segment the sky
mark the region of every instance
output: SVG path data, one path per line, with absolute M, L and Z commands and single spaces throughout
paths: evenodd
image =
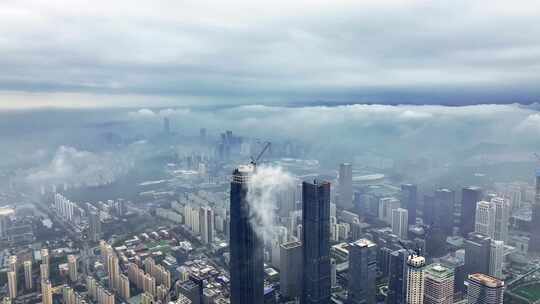
M 540 100 L 540 1 L 474 0 L 428 1 L 378 0 L 227 1 L 183 0 L 128 1 L 78 0 L 2 0 L 0 7 L 0 108 L 27 108 L 47 106 L 70 107 L 106 107 L 247 104 L 281 105 L 334 103 L 429 104 L 530 103 Z

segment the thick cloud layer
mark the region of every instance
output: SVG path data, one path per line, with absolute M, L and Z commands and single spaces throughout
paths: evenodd
M 126 173 L 130 167 L 130 163 L 118 156 L 111 153 L 101 153 L 101 154 L 85 151 L 80 151 L 75 148 L 66 146 L 60 146 L 56 152 L 50 163 L 39 169 L 35 169 L 26 176 L 26 181 L 34 185 L 68 184 L 70 186 L 96 186 L 111 183 L 119 176 Z
M 399 0 L 355 1 L 226 1 L 176 1 L 166 0 L 138 2 L 129 1 L 37 0 L 9 0 L 0 2 L 0 67 L 0 107 L 24 107 L 40 105 L 78 106 L 144 105 L 219 103 L 275 103 L 324 101 L 363 103 L 430 103 L 529 102 L 540 100 L 540 22 L 540 4 L 536 1 L 511 2 L 500 0 L 487 2 L 474 0 L 442 1 L 403 1 Z

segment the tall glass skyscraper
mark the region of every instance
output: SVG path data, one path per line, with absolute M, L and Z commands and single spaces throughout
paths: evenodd
M 330 230 L 330 182 L 321 181 L 314 181 L 313 183 L 303 182 L 302 189 L 303 211 L 302 215 L 303 219 L 302 239 L 303 243 L 302 251 L 303 253 L 303 286 L 302 291 L 301 304 L 327 304 L 330 300 L 331 279 L 330 268 L 330 246 L 329 242 Z
M 230 201 L 230 265 L 231 287 L 231 304 L 254 304 L 263 303 L 264 289 L 264 279 L 263 250 L 262 241 L 250 223 L 250 205 L 247 200 L 247 195 L 250 177 L 254 170 L 254 166 L 241 166 L 234 170 L 231 184 Z
M 413 184 L 402 184 L 401 187 L 401 207 L 408 211 L 408 223 L 413 226 L 416 222 L 417 198 L 418 193 L 417 186 Z
M 349 270 L 348 299 L 347 304 L 371 304 L 376 303 L 376 284 L 377 262 L 377 247 L 375 243 L 366 239 L 361 239 L 349 244 Z
M 389 269 L 389 287 L 387 300 L 387 304 L 406 304 L 407 278 L 407 262 L 409 254 L 404 248 L 399 250 L 395 251 L 390 254 Z
M 470 233 L 475 231 L 475 215 L 477 202 L 482 201 L 482 192 L 481 188 L 477 187 L 467 187 L 462 189 L 461 213 L 460 218 L 460 230 L 462 235 L 466 237 Z
M 540 254 L 540 168 L 536 173 L 536 190 L 535 201 L 533 205 L 532 219 L 530 224 L 531 230 L 531 235 L 528 248 L 530 252 L 536 254 Z
M 352 182 L 352 164 L 348 163 L 342 163 L 339 168 L 338 189 L 339 196 L 338 205 L 342 208 L 350 209 L 352 206 L 353 197 Z

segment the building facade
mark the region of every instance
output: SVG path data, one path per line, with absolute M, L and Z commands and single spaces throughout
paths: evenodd
M 234 170 L 231 184 L 230 201 L 230 266 L 231 288 L 231 304 L 243 304 L 262 303 L 264 294 L 264 257 L 262 241 L 250 223 L 251 214 L 250 205 L 247 199 L 247 195 L 251 176 L 254 172 L 255 166 L 241 166 Z
M 425 277 L 424 304 L 452 304 L 454 299 L 454 270 L 440 264 L 439 263 L 428 265 L 425 269 Z
M 339 200 L 338 202 L 340 207 L 343 208 L 350 209 L 352 206 L 353 197 L 352 184 L 352 164 L 348 163 L 341 163 L 339 169 L 338 186 Z
M 503 304 L 504 296 L 504 281 L 498 279 L 488 275 L 479 273 L 477 273 L 468 275 L 467 286 L 467 303 L 472 304 Z
M 303 182 L 302 189 L 303 213 L 302 211 L 303 224 L 302 233 L 303 271 L 301 304 L 327 304 L 330 299 L 331 282 L 330 255 L 330 245 L 329 241 L 330 233 L 330 183 L 323 181 L 314 181 L 313 183 Z
M 530 228 L 531 236 L 529 242 L 529 246 L 528 248 L 530 253 L 536 254 L 540 254 L 540 169 L 538 169 L 536 173 L 536 188 L 535 197 L 533 206 L 532 211 L 532 216 Z
M 400 199 L 402 208 L 406 209 L 408 212 L 408 223 L 412 225 L 416 224 L 416 220 L 417 200 L 418 192 L 417 185 L 413 184 L 402 184 L 401 187 L 401 197 Z
M 348 304 L 371 304 L 376 303 L 376 285 L 377 263 L 377 247 L 375 243 L 367 239 L 361 239 L 349 244 L 349 268 L 348 272 L 349 276 L 348 281 Z
M 482 201 L 482 189 L 478 187 L 467 187 L 462 189 L 461 211 L 460 220 L 460 230 L 462 235 L 465 236 L 474 231 L 475 231 L 475 222 L 476 206 L 477 202 Z

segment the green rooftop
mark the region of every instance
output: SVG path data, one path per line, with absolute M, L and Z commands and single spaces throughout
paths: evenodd
M 424 273 L 427 275 L 436 279 L 445 279 L 454 276 L 454 269 L 445 266 L 439 263 L 429 264 L 424 270 Z

